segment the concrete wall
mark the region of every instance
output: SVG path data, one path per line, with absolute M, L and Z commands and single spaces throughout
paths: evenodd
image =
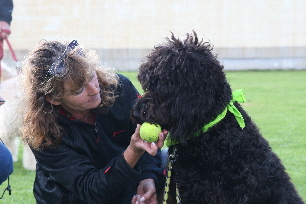
M 306 69 L 306 0 L 300 0 L 166 0 L 153 0 L 149 1 L 129 0 L 116 0 L 112 1 L 96 0 L 14 0 L 14 9 L 12 27 L 11 43 L 20 59 L 42 39 L 68 41 L 75 39 L 80 43 L 90 48 L 96 49 L 105 63 L 119 70 L 136 70 L 141 62 L 154 46 L 164 41 L 164 37 L 170 37 L 170 31 L 184 39 L 186 33 L 195 30 L 203 39 L 211 42 L 215 48 L 215 52 L 228 70 L 241 69 Z M 10 56 L 6 47 L 5 60 L 10 63 Z

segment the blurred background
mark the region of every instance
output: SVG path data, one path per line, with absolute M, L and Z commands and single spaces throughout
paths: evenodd
M 28 52 L 43 39 L 50 40 L 68 41 L 75 39 L 88 48 L 92 48 L 96 50 L 105 64 L 118 70 L 133 71 L 137 70 L 140 63 L 153 47 L 165 41 L 165 37 L 170 37 L 172 32 L 182 38 L 193 30 L 205 41 L 209 41 L 214 47 L 214 53 L 218 55 L 226 70 L 264 69 L 306 69 L 306 0 L 189 0 L 153 0 L 149 1 L 127 0 L 106 1 L 100 0 L 14 0 L 13 20 L 11 24 L 12 33 L 9 39 L 20 62 Z M 5 52 L 3 61 L 10 65 L 12 61 L 8 48 L 4 45 Z

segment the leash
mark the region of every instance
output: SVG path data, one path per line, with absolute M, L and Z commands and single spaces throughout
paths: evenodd
M 2 39 L 4 38 L 0 38 L 0 84 L 1 82 L 1 75 L 2 71 L 1 66 L 1 59 L 2 61 L 4 51 L 3 50 L 3 39 L 7 44 L 9 49 L 13 60 L 17 62 L 18 60 L 12 47 L 7 37 L 6 38 Z M 1 34 L 2 32 L 8 34 L 8 36 L 11 32 L 10 31 L 5 29 L 1 29 L 0 32 Z
M 172 169 L 173 164 L 176 159 L 176 147 L 174 147 L 174 149 L 173 153 L 169 155 L 168 160 L 168 166 L 166 176 L 165 190 L 164 191 L 163 204 L 166 204 L 169 197 L 170 180 L 171 179 Z M 180 202 L 181 200 L 178 189 L 177 184 L 176 185 L 176 198 L 177 204 L 178 204 L 182 203 Z

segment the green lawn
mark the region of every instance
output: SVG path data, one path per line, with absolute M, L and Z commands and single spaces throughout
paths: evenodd
M 263 135 L 270 143 L 274 152 L 278 154 L 292 179 L 292 180 L 303 199 L 306 201 L 306 179 L 305 175 L 306 163 L 306 126 L 305 122 L 306 110 L 306 71 L 241 71 L 237 72 L 227 72 L 227 76 L 233 90 L 238 89 L 244 89 L 247 102 L 243 105 L 260 129 Z M 19 203 L 26 204 L 35 203 L 33 196 L 32 189 L 35 173 L 32 171 L 23 170 L 20 159 L 15 165 L 15 169 L 10 178 L 12 189 L 12 195 L 10 196 L 6 193 L 3 199 L 0 203 L 13 204 Z M 136 80 L 136 72 L 119 72 L 130 78 L 140 92 L 142 92 L 139 84 Z M 4 190 L 6 182 L 0 186 Z
M 0 199 L 0 203 L 11 204 L 34 204 L 35 200 L 33 194 L 33 184 L 35 176 L 35 172 L 33 171 L 25 170 L 22 166 L 22 145 L 19 151 L 18 160 L 18 161 L 14 163 L 14 171 L 10 177 L 10 183 L 12 191 L 12 193 L 10 196 L 7 191 L 1 201 Z M 2 189 L 3 191 L 6 187 L 7 183 L 6 180 L 1 186 L 0 191 L 2 195 Z

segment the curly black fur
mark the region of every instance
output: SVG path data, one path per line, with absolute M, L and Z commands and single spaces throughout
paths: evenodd
M 183 42 L 172 35 L 171 39 L 167 38 L 167 43 L 156 47 L 139 69 L 138 79 L 146 93 L 137 101 L 132 114 L 132 119 L 139 124 L 144 122 L 157 123 L 170 131 L 170 138 L 180 142 L 177 146 L 177 157 L 173 167 L 174 175 L 174 180 L 178 185 L 183 204 L 207 204 L 299 204 L 303 202 L 297 193 L 278 157 L 272 152 L 268 143 L 261 135 L 258 129 L 251 119 L 239 104 L 234 103 L 242 114 L 246 125 L 244 129 L 240 128 L 233 114 L 228 112 L 222 121 L 197 137 L 190 137 L 208 123 L 216 118 L 225 108 L 232 98 L 232 91 L 223 71 L 223 67 L 212 52 L 212 46 L 207 42 L 199 42 L 196 33 L 188 34 Z M 169 152 L 173 151 L 172 145 Z
M 197 131 L 205 124 L 209 122 L 222 112 L 231 99 L 231 90 L 229 85 L 226 80 L 225 75 L 222 71 L 223 67 L 211 52 L 212 49 L 209 43 L 198 42 L 197 37 L 190 36 L 183 42 L 178 40 L 172 35 L 172 41 L 168 38 L 168 44 L 156 47 L 154 51 L 148 57 L 147 61 L 140 66 L 138 78 L 146 95 L 139 101 L 138 105 L 139 115 L 135 111 L 135 117 L 138 123 L 146 121 L 151 122 L 159 121 L 160 124 L 166 126 L 171 133 L 171 137 L 184 143 L 187 137 Z

